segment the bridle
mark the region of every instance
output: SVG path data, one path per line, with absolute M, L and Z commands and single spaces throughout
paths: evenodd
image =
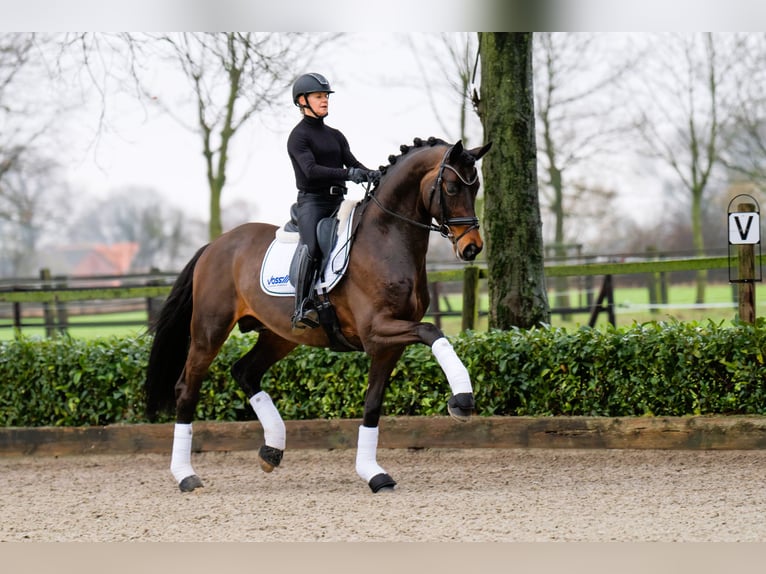
M 454 243 L 458 242 L 462 237 L 474 229 L 479 229 L 479 221 L 477 217 L 465 217 L 447 218 L 445 202 L 445 194 L 443 182 L 444 169 L 448 169 L 453 172 L 462 183 L 468 187 L 476 183 L 478 179 L 478 169 L 470 181 L 465 180 L 460 173 L 452 166 L 447 163 L 447 159 L 454 146 L 451 146 L 445 153 L 440 165 L 436 180 L 431 190 L 429 200 L 429 213 L 437 188 L 439 191 L 439 201 L 441 209 L 441 218 L 442 224 L 438 227 L 438 231 L 445 237 L 450 239 Z M 469 227 L 459 236 L 455 237 L 451 230 L 452 225 L 464 225 Z
M 438 232 L 444 237 L 449 239 L 454 244 L 471 231 L 480 227 L 478 217 L 460 217 L 448 218 L 446 212 L 444 184 L 443 177 L 445 168 L 451 170 L 464 185 L 471 186 L 478 180 L 478 170 L 472 179 L 468 181 L 452 166 L 447 163 L 447 159 L 455 145 L 448 148 L 444 155 L 440 164 L 436 179 L 430 191 L 428 208 L 429 214 L 437 188 L 439 192 L 439 201 L 441 209 L 441 225 L 436 225 L 432 223 L 427 224 L 408 218 L 389 209 L 380 203 L 373 190 L 367 190 L 367 194 L 381 210 L 390 215 L 420 228 L 426 229 L 430 232 Z M 468 227 L 463 233 L 456 237 L 450 227 L 463 225 Z

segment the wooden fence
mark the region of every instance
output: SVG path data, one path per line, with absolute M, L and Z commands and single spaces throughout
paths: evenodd
M 173 273 L 158 273 L 112 276 L 64 277 L 51 277 L 47 270 L 41 270 L 40 279 L 22 279 L 0 280 L 0 309 L 5 306 L 3 315 L 8 319 L 9 305 L 11 322 L 0 327 L 10 327 L 19 332 L 24 328 L 43 327 L 49 337 L 66 331 L 69 326 L 81 327 L 147 325 L 147 320 L 83 321 L 70 324 L 70 317 L 78 315 L 91 316 L 98 314 L 125 311 L 146 310 L 148 320 L 152 319 L 159 310 L 177 275 Z
M 13 320 L 8 326 L 20 331 L 24 327 L 45 327 L 48 336 L 67 329 L 71 302 L 129 300 L 140 307 L 145 308 L 150 320 L 170 290 L 176 274 L 158 274 L 90 277 L 86 278 L 43 278 L 39 280 L 0 280 L 0 304 L 11 304 Z M 737 264 L 737 260 L 726 257 L 709 257 L 705 258 L 618 262 L 602 262 L 546 266 L 545 273 L 547 278 L 562 277 L 603 277 L 599 296 L 586 306 L 561 309 L 552 309 L 552 313 L 590 312 L 592 325 L 601 313 L 606 313 L 614 325 L 613 275 L 645 274 L 656 278 L 667 272 L 721 269 Z M 482 280 L 487 280 L 487 271 L 485 267 L 469 266 L 457 269 L 433 271 L 427 273 L 434 300 L 429 313 L 438 323 L 442 317 L 460 315 L 462 330 L 475 329 L 479 315 L 487 312 L 480 310 L 480 288 Z M 460 284 L 462 288 L 462 309 L 458 311 L 440 309 L 439 285 L 447 283 Z M 34 306 L 42 311 L 43 323 L 26 323 L 23 306 Z M 144 321 L 122 322 L 75 323 L 77 327 L 140 324 Z M 765 256 L 759 255 L 754 258 L 755 265 L 762 265 Z M 749 316 L 755 312 L 740 308 L 740 316 Z
M 649 277 L 649 291 L 655 293 L 663 290 L 665 275 L 671 272 L 725 269 L 730 266 L 739 266 L 738 258 L 720 257 L 701 258 L 669 259 L 642 261 L 600 262 L 559 265 L 549 265 L 545 267 L 545 274 L 547 279 L 558 277 L 584 277 L 592 279 L 601 276 L 602 281 L 598 296 L 583 307 L 552 308 L 551 313 L 569 313 L 586 312 L 590 313 L 589 323 L 593 326 L 601 313 L 605 313 L 610 323 L 615 325 L 614 283 L 613 276 L 644 274 Z M 475 328 L 479 314 L 479 289 L 480 281 L 487 278 L 487 268 L 472 266 L 458 270 L 431 272 L 428 277 L 430 282 L 462 281 L 463 302 L 462 313 L 462 330 Z M 739 316 L 750 318 L 755 316 L 755 301 L 753 292 L 751 299 L 740 298 Z M 766 256 L 758 255 L 752 259 L 755 265 L 762 265 Z

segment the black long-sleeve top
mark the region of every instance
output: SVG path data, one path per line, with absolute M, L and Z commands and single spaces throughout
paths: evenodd
M 352 155 L 347 138 L 338 130 L 324 124 L 323 118 L 304 116 L 288 136 L 287 148 L 294 170 L 298 190 L 310 193 L 326 193 L 330 186 L 337 185 L 343 186 L 346 180 L 348 168 L 353 167 L 368 169 Z

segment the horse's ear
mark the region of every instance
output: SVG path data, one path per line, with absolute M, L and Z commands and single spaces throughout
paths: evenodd
M 452 147 L 449 156 L 449 161 L 454 162 L 458 160 L 463 153 L 464 149 L 463 145 L 462 140 L 458 140 Z
M 492 141 L 483 146 L 468 150 L 468 153 L 473 156 L 477 161 L 488 152 L 492 145 Z

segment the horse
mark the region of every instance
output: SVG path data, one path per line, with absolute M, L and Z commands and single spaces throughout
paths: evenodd
M 430 232 L 437 231 L 450 240 L 458 260 L 473 261 L 484 247 L 474 206 L 480 183 L 476 162 L 490 149 L 491 143 L 467 150 L 461 140 L 451 145 L 439 138 L 413 139 L 413 145 L 400 145 L 400 155 L 390 155 L 376 186 L 368 185 L 353 214 L 351 242 L 345 274 L 334 288 L 323 296 L 335 312 L 337 338 L 330 329 L 314 328 L 297 334 L 291 327 L 292 298 L 269 296 L 259 284 L 259 269 L 279 227 L 255 221 L 238 226 L 200 248 L 180 272 L 151 330 L 153 337 L 145 380 L 146 411 L 150 421 L 164 411 L 175 414 L 170 470 L 182 493 L 204 486 L 191 464 L 192 422 L 206 372 L 234 327 L 258 333 L 255 345 L 232 366 L 231 375 L 245 393 L 263 429 L 263 441 L 258 454 L 261 469 L 269 473 L 280 464 L 285 449 L 286 427 L 270 395 L 261 388 L 261 380 L 267 370 L 298 346 L 331 347 L 341 339 L 344 350 L 365 352 L 370 358 L 362 421 L 359 427 L 355 471 L 374 493 L 393 489 L 397 482 L 377 463 L 378 427 L 388 379 L 407 345 L 418 343 L 429 345 L 452 390 L 447 409 L 451 416 L 464 422 L 472 416 L 475 406 L 470 375 L 443 332 L 433 324 L 421 321 L 430 303 L 425 261 Z

